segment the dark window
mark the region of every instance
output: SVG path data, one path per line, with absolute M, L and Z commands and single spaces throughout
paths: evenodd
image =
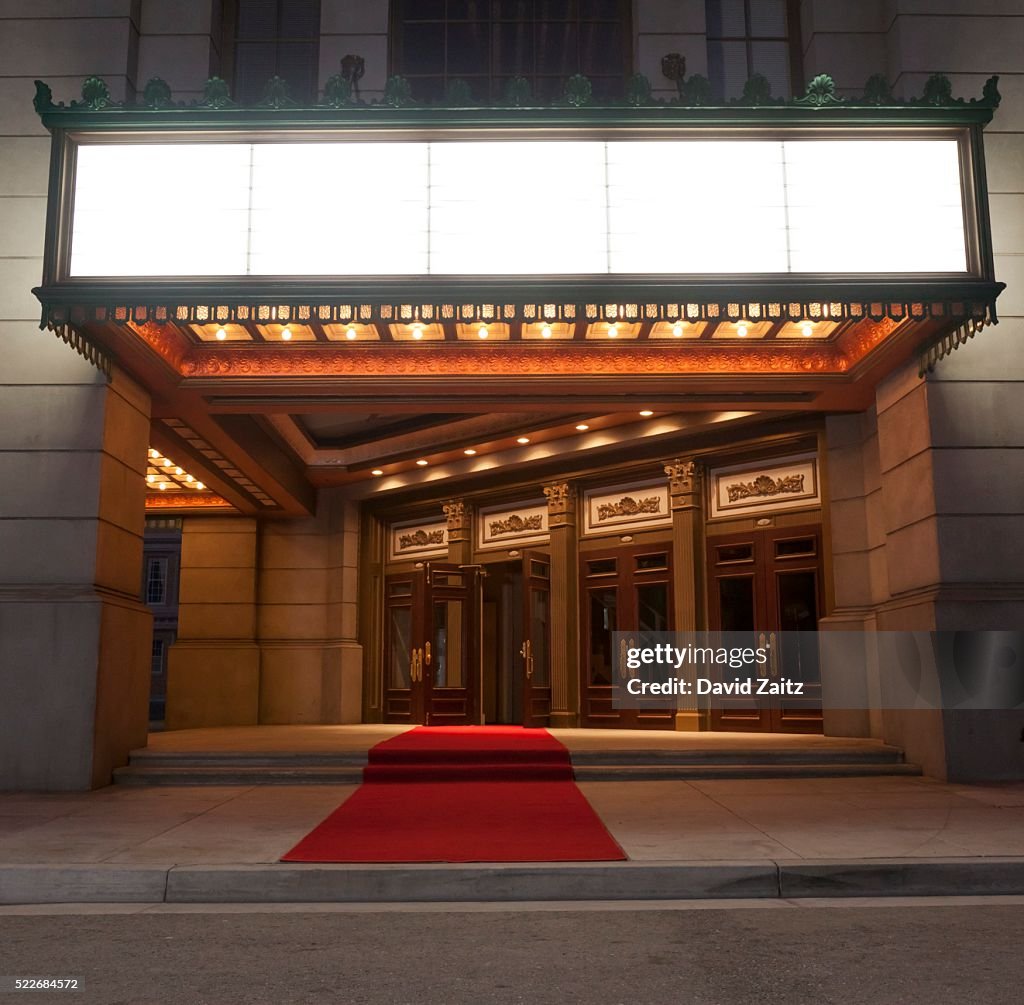
M 318 93 L 319 38 L 320 34 L 320 0 L 233 0 L 225 4 L 225 15 L 233 26 L 233 95 L 241 104 L 255 104 L 261 99 L 267 79 L 278 75 L 288 83 L 290 96 L 302 103 L 313 103 Z
M 146 568 L 145 601 L 147 605 L 159 606 L 167 603 L 167 579 L 168 563 L 166 558 L 148 558 Z
M 164 674 L 166 669 L 166 643 L 164 639 L 160 638 L 154 638 L 152 642 L 151 659 L 151 674 L 155 676 L 160 676 Z
M 485 103 L 501 100 L 509 80 L 522 76 L 530 81 L 534 98 L 546 103 L 561 97 L 567 77 L 582 73 L 591 80 L 595 99 L 620 98 L 631 61 L 631 12 L 628 0 L 392 0 L 391 73 L 408 78 L 417 101 L 443 100 L 449 81 L 457 79 L 467 82 L 474 100 Z
M 790 97 L 802 84 L 799 54 L 798 15 L 792 0 L 706 0 L 706 21 L 708 56 L 708 75 L 717 98 L 726 100 L 740 96 L 747 80 L 755 74 L 761 74 L 769 80 L 773 97 Z

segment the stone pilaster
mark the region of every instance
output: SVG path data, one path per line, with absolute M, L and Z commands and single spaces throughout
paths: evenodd
M 672 520 L 673 614 L 675 632 L 689 632 L 707 630 L 704 564 L 704 536 L 702 502 L 702 468 L 694 459 L 677 458 L 665 465 L 664 470 L 669 479 Z M 697 730 L 707 727 L 706 716 L 699 710 L 696 697 L 681 698 L 676 718 L 676 728 L 680 730 Z
M 548 522 L 550 538 L 552 608 L 551 613 L 551 725 L 555 727 L 576 727 L 579 721 L 579 614 L 578 591 L 577 496 L 574 485 L 564 482 L 545 485 L 543 490 L 548 504 Z
M 450 499 L 443 504 L 443 510 L 447 521 L 449 552 L 449 561 L 454 564 L 461 565 L 471 564 L 473 560 L 472 526 L 472 509 L 461 499 Z

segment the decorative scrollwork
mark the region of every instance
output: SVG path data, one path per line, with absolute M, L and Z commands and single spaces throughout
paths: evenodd
M 598 520 L 602 521 L 615 518 L 659 513 L 661 509 L 661 498 L 657 496 L 646 497 L 638 500 L 630 496 L 625 496 L 616 502 L 599 504 L 597 508 Z
M 765 498 L 783 494 L 800 494 L 805 491 L 804 486 L 805 474 L 794 474 L 775 479 L 767 475 L 761 475 L 748 482 L 736 482 L 726 486 L 729 502 L 736 502 L 743 499 L 752 498 Z
M 489 523 L 488 528 L 490 536 L 494 537 L 507 534 L 516 534 L 533 531 L 539 531 L 543 529 L 543 514 L 533 514 L 524 518 L 516 513 L 504 519 L 494 520 Z
M 583 107 L 591 103 L 593 89 L 590 79 L 580 74 L 570 76 L 566 82 L 563 98 L 565 103 L 573 107 Z
M 221 109 L 235 105 L 230 96 L 230 88 L 226 81 L 217 75 L 208 79 L 204 85 L 203 96 L 200 102 L 201 106 L 212 109 Z
M 258 107 L 276 110 L 295 107 L 297 103 L 290 95 L 288 85 L 284 79 L 275 75 L 266 82 L 261 100 Z
M 411 533 L 398 535 L 399 550 L 404 550 L 432 545 L 439 545 L 444 543 L 444 532 L 441 528 L 427 532 L 421 528 Z
M 155 77 L 146 82 L 143 92 L 143 99 L 146 107 L 155 110 L 171 107 L 173 105 L 171 88 L 163 78 Z
M 793 104 L 815 107 L 840 104 L 842 100 L 837 96 L 835 81 L 827 74 L 819 74 L 809 83 L 803 96 L 794 100 Z

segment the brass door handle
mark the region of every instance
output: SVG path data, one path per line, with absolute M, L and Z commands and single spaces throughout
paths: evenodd
M 630 638 L 629 642 L 629 646 L 632 650 L 636 648 L 636 642 L 634 638 Z M 637 670 L 629 670 L 629 677 L 635 679 L 637 676 Z
M 618 674 L 621 680 L 626 680 L 628 676 L 628 671 L 627 667 L 628 657 L 627 653 L 628 645 L 626 639 L 622 638 L 620 642 L 619 663 Z
M 771 676 L 776 679 L 779 675 L 778 658 L 776 644 L 776 633 L 770 633 L 771 671 Z
M 425 650 L 424 659 L 425 665 L 429 667 L 431 663 L 431 646 L 429 641 L 425 643 Z
M 527 679 L 532 678 L 534 666 L 533 664 L 532 649 L 532 645 L 530 640 L 526 640 L 523 644 L 523 654 L 525 658 L 525 668 Z

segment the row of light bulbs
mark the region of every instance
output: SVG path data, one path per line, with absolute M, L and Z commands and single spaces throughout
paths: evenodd
M 424 324 L 417 322 L 412 325 L 412 336 L 414 340 L 422 340 Z M 685 327 L 690 323 L 684 321 L 675 323 L 673 327 L 673 336 L 680 339 L 683 335 Z M 806 321 L 801 324 L 802 336 L 809 337 L 813 336 L 813 323 Z M 619 332 L 617 323 L 613 322 L 608 326 L 607 336 L 612 339 L 617 338 Z M 741 322 L 737 327 L 737 336 L 743 338 L 747 336 L 749 331 L 747 324 Z M 346 332 L 346 339 L 351 341 L 358 339 L 358 333 L 354 326 L 349 326 Z M 486 325 L 480 325 L 477 333 L 479 339 L 486 340 L 490 334 Z M 289 342 L 293 336 L 290 327 L 286 325 L 281 332 L 281 339 Z M 550 325 L 546 324 L 542 327 L 541 334 L 544 339 L 550 339 L 552 335 L 552 329 Z M 220 341 L 226 340 L 227 336 L 226 328 L 220 327 L 216 333 L 216 339 Z
M 203 482 L 197 480 L 183 469 L 168 458 L 161 455 L 157 450 L 149 448 L 149 459 L 154 467 L 163 467 L 167 473 L 183 477 L 188 486 L 197 490 L 202 490 L 206 487 Z M 160 491 L 164 491 L 171 486 L 170 482 L 156 474 L 146 474 L 146 480 L 148 484 L 155 485 Z
M 589 424 L 583 422 L 576 424 L 575 429 L 580 432 L 584 432 L 590 429 Z M 516 443 L 523 446 L 527 445 L 531 442 L 529 437 L 525 436 L 521 436 L 516 439 Z M 474 448 L 467 448 L 462 451 L 465 456 L 470 457 L 477 455 L 478 451 Z M 641 417 L 648 418 L 654 415 L 653 410 L 645 409 L 638 412 Z M 427 459 L 421 458 L 415 462 L 418 467 L 426 467 L 430 463 Z M 383 469 L 376 468 L 371 471 L 372 476 L 379 477 L 384 475 Z

